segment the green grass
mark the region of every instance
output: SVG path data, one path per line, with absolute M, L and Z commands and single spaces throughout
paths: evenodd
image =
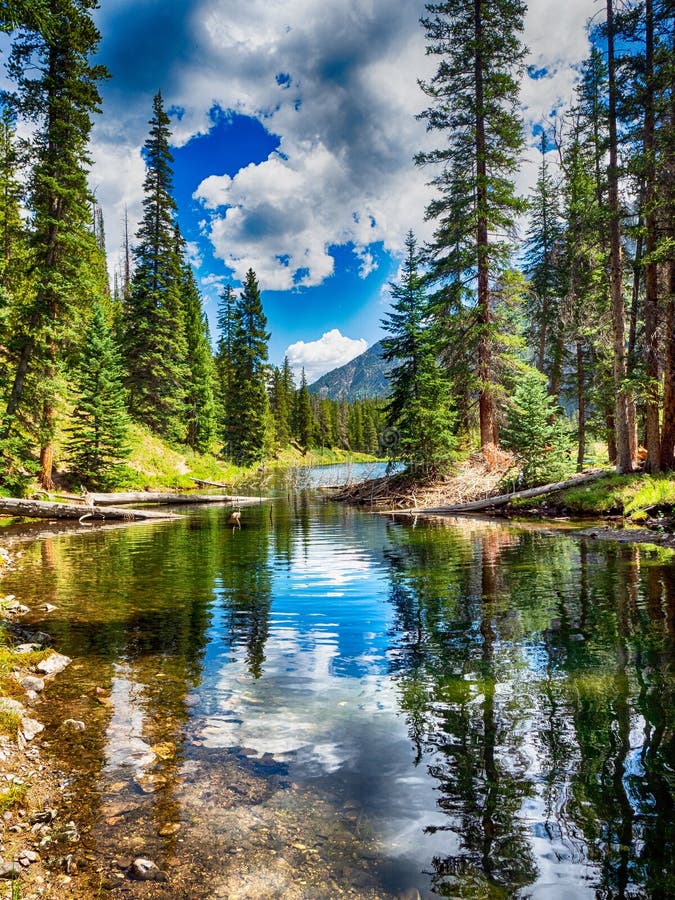
M 650 515 L 660 513 L 671 514 L 675 508 L 675 475 L 671 473 L 659 475 L 610 475 L 591 483 L 549 495 L 547 499 L 563 506 L 572 513 L 583 515 L 603 515 L 618 514 L 631 517 L 636 522 L 643 521 Z M 515 508 L 534 508 L 541 502 L 543 498 L 539 497 L 513 504 Z
M 6 790 L 0 793 L 0 815 L 12 808 L 25 802 L 29 789 L 29 785 L 25 782 L 21 784 L 11 783 Z

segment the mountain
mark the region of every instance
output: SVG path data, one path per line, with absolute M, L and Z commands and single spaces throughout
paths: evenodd
M 377 342 L 360 355 L 344 365 L 325 374 L 309 387 L 310 392 L 335 400 L 346 399 L 350 401 L 358 399 L 387 397 L 389 390 L 387 375 L 387 363 L 382 359 L 382 342 Z

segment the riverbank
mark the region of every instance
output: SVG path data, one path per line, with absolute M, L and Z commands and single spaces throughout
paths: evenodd
M 609 473 L 595 481 L 528 499 L 515 499 L 496 508 L 467 512 L 471 515 L 487 515 L 514 518 L 606 520 L 607 525 L 591 536 L 634 535 L 615 539 L 642 541 L 647 539 L 668 546 L 675 546 L 675 474 L 651 475 L 641 473 L 618 475 Z M 408 472 L 347 486 L 331 495 L 334 500 L 367 507 L 377 512 L 408 513 L 422 516 L 428 510 L 459 506 L 478 501 L 485 501 L 514 490 L 516 484 L 508 480 L 514 468 L 514 459 L 505 452 L 488 461 L 479 453 L 474 453 L 443 476 L 426 477 Z M 452 509 L 447 514 L 457 516 L 457 509 Z
M 14 597 L 3 593 L 2 586 L 3 575 L 20 564 L 22 552 L 12 553 L 0 546 L 0 782 L 0 821 L 2 828 L 0 840 L 0 884 L 6 883 L 12 898 L 35 900 L 39 898 L 78 896 L 71 891 L 77 867 L 72 851 L 79 840 L 77 826 L 71 818 L 66 806 L 68 776 L 51 761 L 43 759 L 41 735 L 45 727 L 40 720 L 40 707 L 49 701 L 50 685 L 71 662 L 69 658 L 56 652 L 49 646 L 50 635 L 22 627 L 21 619 L 31 611 Z M 56 740 L 68 740 L 69 732 L 80 729 L 85 723 L 65 719 Z

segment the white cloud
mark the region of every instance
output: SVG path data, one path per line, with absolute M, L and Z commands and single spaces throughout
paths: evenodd
M 394 0 L 278 0 L 274 4 L 264 0 L 198 0 L 179 4 L 182 20 L 180 43 L 163 49 L 160 62 L 148 59 L 146 69 L 153 64 L 151 83 L 162 82 L 166 102 L 183 110 L 172 126 L 177 145 L 211 128 L 210 110 L 215 106 L 259 118 L 268 130 L 280 136 L 280 149 L 263 162 L 246 166 L 233 176 L 212 173 L 204 178 L 194 195 L 204 204 L 205 232 L 216 252 L 240 278 L 253 266 L 263 288 L 284 290 L 320 284 L 334 272 L 333 246 L 352 244 L 362 278 L 374 270 L 371 246 L 378 241 L 390 252 L 400 253 L 406 231 L 412 226 L 421 241 L 429 237 L 434 224 L 424 221 L 424 210 L 432 194 L 425 183 L 433 173 L 413 166 L 414 152 L 438 144 L 438 135 L 428 135 L 416 115 L 427 105 L 416 79 L 430 77 L 438 60 L 425 54 L 425 37 L 418 21 L 424 4 Z M 586 0 L 572 0 L 561 8 L 558 0 L 531 0 L 526 19 L 525 40 L 529 47 L 528 65 L 547 73 L 536 80 L 525 76 L 521 100 L 529 128 L 570 100 L 576 76 L 573 68 L 588 52 L 585 22 L 592 9 Z M 95 180 L 109 219 L 119 218 L 124 196 L 132 211 L 138 212 L 143 176 L 139 149 L 146 135 L 150 96 L 147 87 L 133 99 L 123 91 L 125 107 L 108 113 L 114 122 L 115 133 L 97 129 Z M 536 179 L 535 154 L 529 151 L 517 186 L 525 192 Z M 138 17 L 124 19 L 146 29 L 154 14 L 150 0 L 138 0 Z M 116 12 L 102 10 L 104 42 L 106 16 Z M 213 173 L 224 171 L 215 158 Z
M 365 351 L 368 345 L 365 339 L 352 339 L 341 334 L 337 328 L 325 333 L 320 339 L 308 342 L 298 341 L 287 348 L 286 355 L 298 379 L 301 371 L 304 366 L 308 383 L 312 383 L 323 374 L 348 362 Z

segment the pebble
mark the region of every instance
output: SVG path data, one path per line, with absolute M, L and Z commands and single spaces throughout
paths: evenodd
M 143 858 L 138 858 L 133 861 L 130 870 L 130 875 L 137 880 L 146 881 L 167 881 L 166 876 L 157 866 L 153 861 Z
M 20 876 L 21 866 L 16 862 L 5 863 L 4 861 L 0 861 L 0 879 L 12 880 Z
M 64 655 L 57 653 L 52 653 L 50 656 L 38 663 L 36 667 L 38 671 L 46 675 L 57 674 L 64 670 L 71 662 L 70 658 Z
M 45 603 L 42 607 L 44 611 L 48 613 L 53 611 L 57 609 L 58 607 L 54 605 L 49 603 Z

